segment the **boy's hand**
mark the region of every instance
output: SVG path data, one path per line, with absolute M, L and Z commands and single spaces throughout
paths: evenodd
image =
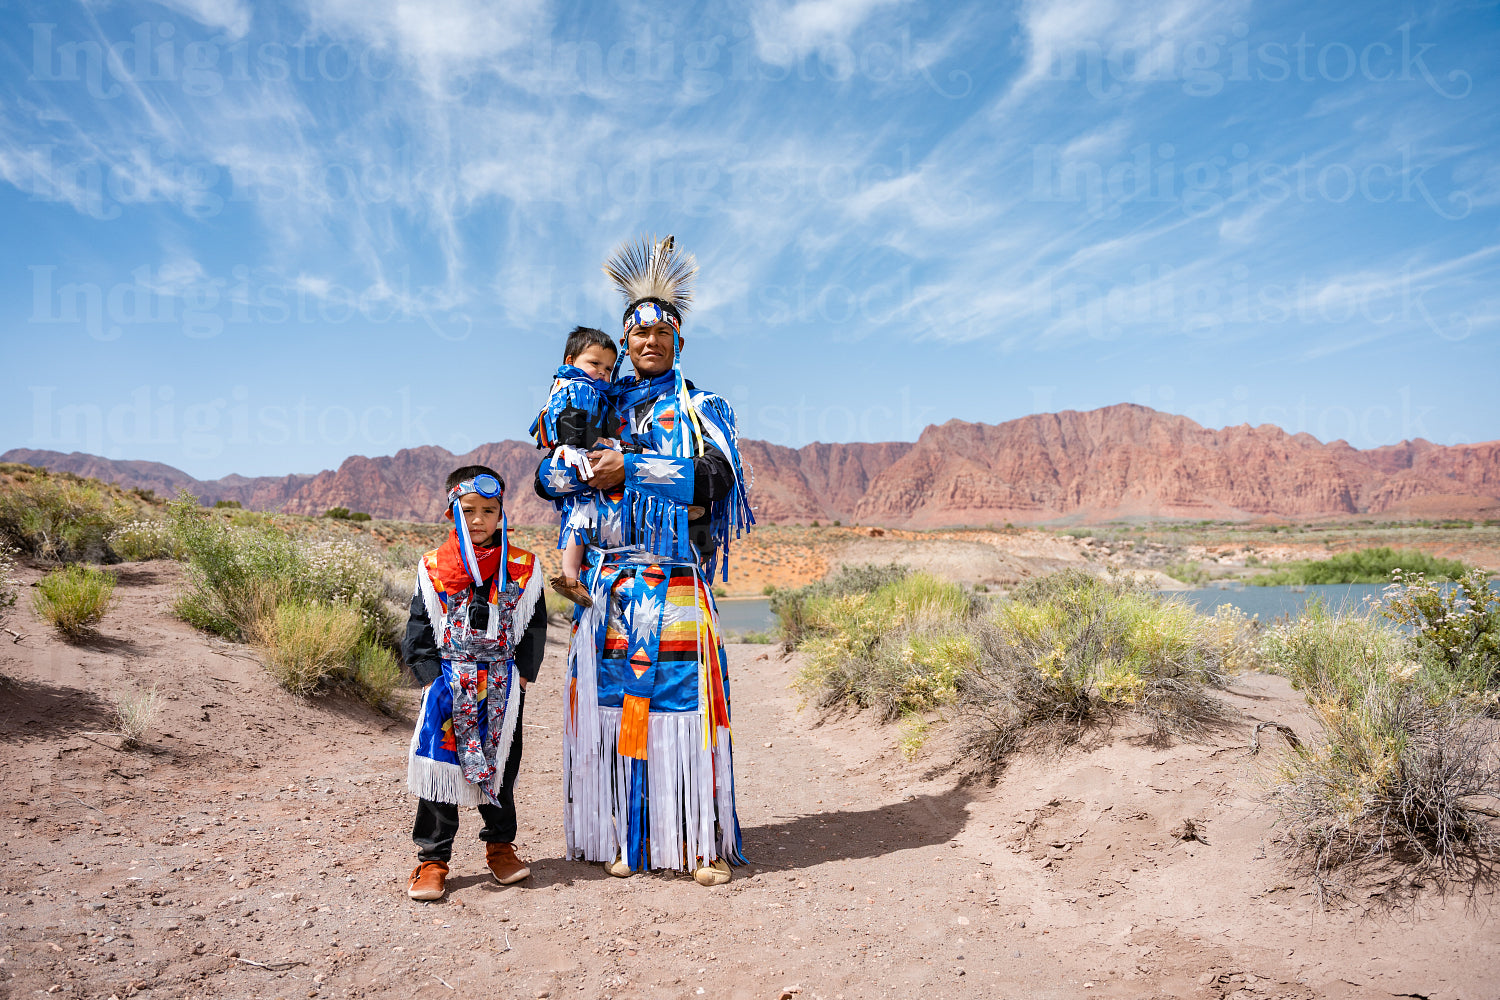
M 601 491 L 608 491 L 624 482 L 625 472 L 622 453 L 611 450 L 590 451 L 587 456 L 595 474 L 585 481 L 591 488 Z
M 525 677 L 518 674 L 517 679 L 519 682 L 521 690 L 523 691 L 528 687 L 528 682 Z

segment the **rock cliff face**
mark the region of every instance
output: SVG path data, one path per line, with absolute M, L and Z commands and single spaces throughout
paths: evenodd
M 1307 434 L 1291 435 L 1271 425 L 1206 429 L 1186 418 L 1126 404 L 1091 411 L 1036 415 L 994 426 L 954 421 L 926 429 L 914 447 L 875 478 L 854 511 L 858 522 L 928 527 L 1005 520 L 1035 521 L 1061 518 L 1317 516 L 1381 512 L 1417 496 L 1450 495 L 1467 512 L 1477 500 L 1500 498 L 1500 443 L 1443 447 L 1422 440 L 1359 452 L 1342 441 L 1324 444 Z
M 744 458 L 753 469 L 757 517 L 764 522 L 848 521 L 913 527 L 1125 517 L 1197 518 L 1314 517 L 1420 509 L 1422 517 L 1470 516 L 1500 509 L 1500 442 L 1444 447 L 1420 440 L 1364 451 L 1263 425 L 1210 430 L 1182 417 L 1124 404 L 1092 411 L 1034 415 L 995 426 L 954 421 L 927 428 L 916 443 L 811 444 L 798 450 L 754 440 L 741 441 Z M 442 477 L 459 464 L 484 464 L 496 469 L 507 479 L 508 513 L 516 524 L 553 523 L 555 514 L 531 489 L 538 454 L 529 443 L 504 440 L 459 456 L 432 445 L 381 457 L 354 456 L 320 474 L 199 481 L 161 463 L 114 461 L 87 455 L 13 449 L 0 459 L 46 466 L 170 495 L 185 487 L 203 500 L 236 499 L 249 508 L 315 515 L 338 505 L 384 518 L 428 521 L 442 514 Z

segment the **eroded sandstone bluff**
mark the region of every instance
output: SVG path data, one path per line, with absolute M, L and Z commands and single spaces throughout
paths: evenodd
M 926 428 L 917 442 L 813 444 L 797 449 L 751 440 L 742 441 L 743 455 L 754 471 L 757 517 L 768 522 L 835 520 L 917 527 L 1118 517 L 1291 518 L 1387 513 L 1396 516 L 1495 516 L 1500 510 L 1500 442 L 1442 447 L 1420 439 L 1362 452 L 1341 441 L 1324 444 L 1306 433 L 1293 435 L 1269 424 L 1209 430 L 1186 418 L 1129 403 L 1088 411 L 1033 415 L 996 425 L 952 421 Z M 206 502 L 232 498 L 250 508 L 312 515 L 340 505 L 384 518 L 431 520 L 442 511 L 441 478 L 457 464 L 489 464 L 510 482 L 509 510 L 515 523 L 548 523 L 556 516 L 530 489 L 538 452 L 527 442 L 501 441 L 458 456 L 432 445 L 381 457 L 351 456 L 337 469 L 306 475 L 200 481 L 161 463 L 108 460 L 87 454 L 13 449 L 0 459 L 44 466 L 167 494 L 186 488 Z

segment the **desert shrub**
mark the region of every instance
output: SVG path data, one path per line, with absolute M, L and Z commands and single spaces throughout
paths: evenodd
M 356 694 L 373 707 L 381 708 L 400 684 L 402 676 L 400 664 L 390 649 L 365 637 L 356 648 L 350 670 L 349 681 Z
M 174 539 L 171 524 L 160 520 L 133 520 L 116 527 L 107 537 L 109 547 L 122 559 L 128 561 L 138 561 L 179 558 L 181 552 Z
M 984 764 L 997 764 L 1032 738 L 1074 740 L 1090 725 L 1108 722 L 1127 711 L 1149 723 L 1158 738 L 1197 735 L 1225 712 L 1209 690 L 1223 684 L 1228 663 L 1239 656 L 1246 624 L 1242 616 L 1224 623 L 1199 615 L 1185 603 L 1167 598 L 1122 577 L 1098 578 L 1076 569 L 1031 580 L 976 631 L 978 666 L 964 681 L 962 709 L 968 721 L 967 752 Z
M 1375 614 L 1332 616 L 1318 608 L 1268 634 L 1267 650 L 1303 692 L 1321 732 L 1293 747 L 1277 764 L 1271 797 L 1286 835 L 1285 853 L 1324 890 L 1341 891 L 1374 871 L 1395 867 L 1408 886 L 1433 875 L 1470 880 L 1493 866 L 1500 843 L 1490 810 L 1475 801 L 1500 797 L 1500 745 L 1480 703 L 1459 689 L 1452 671 L 1440 661 L 1425 658 L 1413 637 L 1382 625 Z
M 1454 587 L 1443 588 L 1427 580 L 1424 575 L 1395 573 L 1396 582 L 1386 589 L 1383 615 L 1409 629 L 1420 652 L 1429 660 L 1443 666 L 1461 689 L 1474 694 L 1500 688 L 1500 596 L 1494 592 L 1482 571 L 1475 569 L 1461 576 Z
M 15 578 L 16 550 L 4 542 L 0 542 L 0 622 L 4 621 L 17 601 L 17 582 Z
M 88 482 L 39 471 L 22 481 L 19 477 L 0 490 L 0 538 L 31 557 L 53 561 L 108 561 L 111 555 L 107 540 L 109 533 L 129 515 L 129 508 Z
M 1320 600 L 1312 600 L 1297 620 L 1277 622 L 1263 637 L 1261 651 L 1272 670 L 1287 677 L 1294 688 L 1304 692 L 1310 703 L 1329 701 L 1347 705 L 1358 699 L 1374 679 L 1383 683 L 1393 675 L 1414 676 L 1421 669 L 1409 639 L 1397 629 L 1384 627 L 1373 611 L 1362 614 L 1335 614 Z M 1424 673 L 1424 682 L 1433 680 L 1431 673 Z
M 158 691 L 154 686 L 147 691 L 123 692 L 116 696 L 115 703 L 117 718 L 116 729 L 123 738 L 126 748 L 140 744 L 149 730 L 155 725 L 158 712 Z
M 232 523 L 201 509 L 190 495 L 169 504 L 173 540 L 188 561 L 185 585 L 173 609 L 193 626 L 230 638 L 250 640 L 262 649 L 269 671 L 287 690 L 306 695 L 328 684 L 342 684 L 373 705 L 383 704 L 399 682 L 400 668 L 391 652 L 405 607 L 406 591 L 390 577 L 381 554 L 345 539 L 293 539 L 261 515 L 245 513 Z
M 1337 554 L 1326 560 L 1290 562 L 1271 573 L 1251 578 L 1248 582 L 1259 586 L 1376 583 L 1391 581 L 1393 572 L 1399 571 L 1404 574 L 1421 574 L 1436 579 L 1456 580 L 1465 574 L 1467 567 L 1459 561 L 1440 558 L 1418 550 L 1381 547 Z
M 233 509 L 235 510 L 242 509 L 242 504 L 239 500 L 225 499 L 216 500 L 213 506 L 216 509 Z
M 327 510 L 322 516 L 325 518 L 346 520 L 350 518 L 351 512 L 349 508 L 341 506 L 337 506 Z
M 372 520 L 370 513 L 356 511 L 350 513 L 349 520 L 356 522 L 367 522 Z
M 409 593 L 387 577 L 380 554 L 352 541 L 341 539 L 306 540 L 296 546 L 297 557 L 293 591 L 300 597 L 350 604 L 359 610 L 369 633 L 377 637 L 393 637 L 403 620 L 399 611 L 404 611 Z
M 900 734 L 898 738 L 898 747 L 905 760 L 914 760 L 925 745 L 930 735 L 932 723 L 915 712 L 908 712 L 900 725 Z
M 34 606 L 38 615 L 55 626 L 60 633 L 72 639 L 91 633 L 107 611 L 112 601 L 116 580 L 112 573 L 92 567 L 74 564 L 50 572 L 38 582 L 34 596 Z
M 357 609 L 346 604 L 318 603 L 292 600 L 280 604 L 253 625 L 252 638 L 261 649 L 268 669 L 283 687 L 296 694 L 312 694 L 327 682 L 348 676 L 360 649 L 365 626 Z
M 953 701 L 961 677 L 977 663 L 977 648 L 966 627 L 978 610 L 974 598 L 960 586 L 923 573 L 901 575 L 869 592 L 820 593 L 801 603 L 802 638 L 799 647 L 808 657 L 793 683 L 801 695 L 823 708 L 843 703 L 876 710 L 883 721 Z
M 1204 623 L 1209 641 L 1217 648 L 1223 672 L 1231 674 L 1252 670 L 1264 669 L 1266 662 L 1262 652 L 1262 634 L 1259 620 L 1254 616 L 1249 616 L 1233 605 L 1227 603 L 1217 607 L 1214 614 L 1206 619 Z
M 807 629 L 807 610 L 811 602 L 853 594 L 873 592 L 885 584 L 905 577 L 910 574 L 909 568 L 892 563 L 887 565 L 842 566 L 823 581 L 806 587 L 791 589 L 778 589 L 771 594 L 770 609 L 778 618 L 778 627 L 784 647 L 789 651 L 795 648 L 805 636 Z
M 298 553 L 291 539 L 267 521 L 251 521 L 243 525 L 232 525 L 202 510 L 194 497 L 184 494 L 168 506 L 174 542 L 186 556 L 185 586 L 174 605 L 175 612 L 192 626 L 231 639 L 246 639 L 252 627 L 280 603 L 297 597 Z
M 1180 562 L 1163 567 L 1162 571 L 1168 576 L 1183 583 L 1195 586 L 1201 586 L 1210 580 L 1209 573 L 1197 562 Z

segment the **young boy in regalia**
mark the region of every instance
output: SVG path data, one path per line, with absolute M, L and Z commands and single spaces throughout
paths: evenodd
M 454 524 L 445 543 L 422 557 L 402 650 L 405 661 L 426 688 L 408 757 L 408 789 L 419 798 L 413 832 L 419 860 L 409 879 L 408 894 L 414 900 L 434 900 L 443 896 L 461 806 L 477 805 L 483 824 L 479 837 L 486 845 L 486 865 L 500 884 L 516 883 L 531 874 L 514 850 L 517 825 L 514 790 L 522 753 L 524 688 L 536 678 L 545 645 L 546 619 L 534 553 L 509 545 L 503 506 L 504 482 L 491 468 L 466 465 L 447 476 L 447 516 Z
M 615 446 L 617 422 L 607 396 L 618 356 L 616 345 L 599 329 L 580 326 L 571 331 L 565 345 L 562 365 L 557 369 L 548 400 L 529 430 L 538 446 L 549 450 L 554 458 L 588 476 L 593 473 L 586 453 L 599 448 Z M 585 547 L 596 524 L 598 509 L 591 496 L 579 493 L 554 502 L 561 518 L 558 548 L 563 550 L 561 573 L 549 580 L 552 589 L 575 603 L 587 607 L 592 602 L 587 589 L 580 582 Z
M 738 453 L 734 413 L 727 401 L 684 380 L 680 366 L 681 326 L 696 265 L 670 238 L 624 246 L 605 267 L 625 298 L 622 342 L 635 374 L 612 382 L 610 396 L 618 416 L 621 451 L 592 451 L 588 477 L 550 455 L 537 469 L 537 493 L 551 500 L 590 494 L 600 511 L 583 578 L 593 603 L 575 610 L 564 740 L 564 823 L 568 857 L 604 863 L 608 873 L 622 878 L 646 870 L 682 870 L 707 887 L 730 881 L 730 865 L 744 863 L 735 804 L 728 671 L 712 587 L 715 570 L 725 562 L 730 540 L 752 524 L 745 472 Z

